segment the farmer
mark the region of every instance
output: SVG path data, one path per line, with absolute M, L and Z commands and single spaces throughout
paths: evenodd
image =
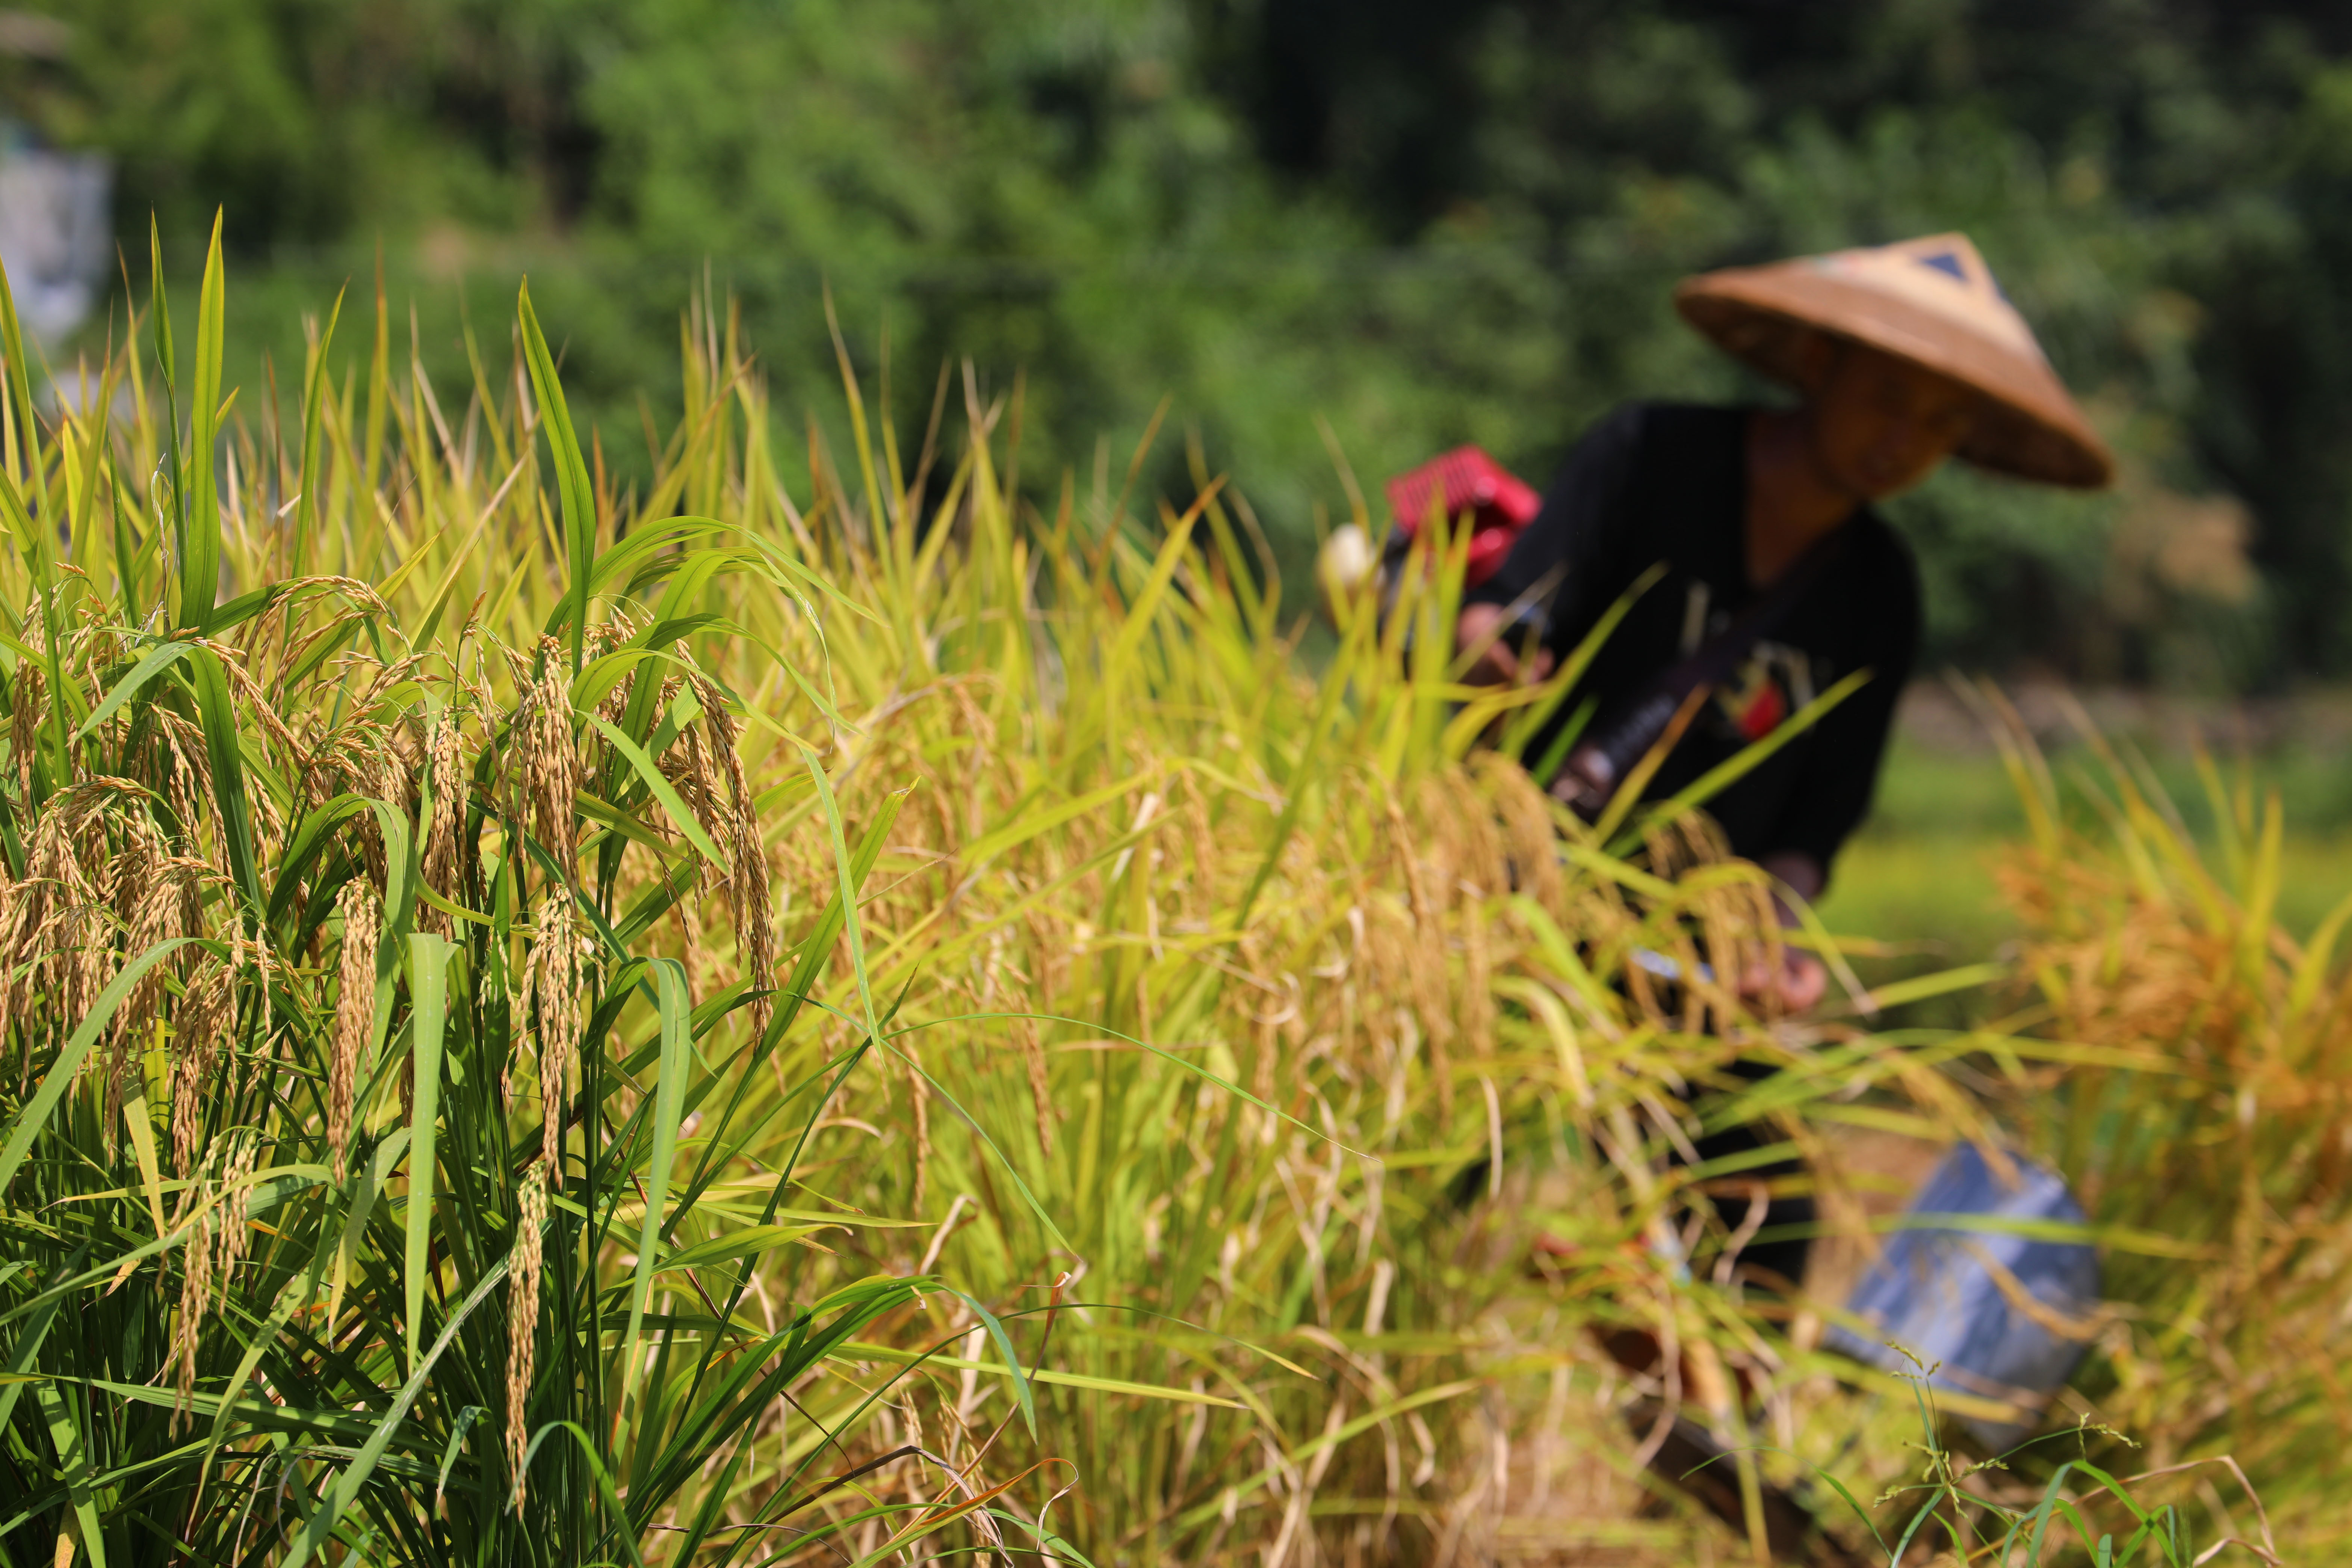
M 1484 649 L 1473 683 L 1541 679 L 1654 565 L 1664 569 L 1606 639 L 1579 688 L 1598 706 L 1587 736 L 1617 737 L 1618 752 L 1588 739 L 1549 784 L 1555 794 L 1595 809 L 1656 738 L 1673 742 L 1645 793 L 1667 796 L 1751 745 L 1850 674 L 1868 672 L 1862 687 L 1707 803 L 1731 847 L 1808 902 L 1822 892 L 1839 848 L 1867 810 L 1895 706 L 1915 663 L 1920 633 L 1919 584 L 1910 550 L 1871 507 L 1924 480 L 1950 454 L 2015 476 L 2082 488 L 2107 484 L 2113 462 L 1968 238 L 1950 235 L 1691 277 L 1675 294 L 1683 318 L 1728 352 L 1802 394 L 1793 409 L 1629 403 L 1585 434 L 1498 571 L 1472 593 L 1457 627 L 1462 650 Z M 1820 1000 L 1826 977 L 1818 959 L 1791 948 L 1782 974 L 1748 979 L 1798 1009 Z

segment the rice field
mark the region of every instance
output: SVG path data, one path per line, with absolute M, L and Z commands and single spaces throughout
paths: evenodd
M 2025 817 L 2011 780 L 1985 732 L 1937 682 L 1922 693 L 1893 738 L 1874 813 L 1840 859 L 1834 883 L 1820 904 L 1823 921 L 1834 931 L 1910 946 L 1914 964 L 1955 964 L 1989 958 L 2021 934 L 2015 912 L 2002 894 L 1995 869 L 2025 831 Z M 2212 735 L 2210 748 L 2225 776 L 2245 767 L 2258 789 L 2278 790 L 2286 823 L 2276 918 L 2291 934 L 2307 938 L 2352 887 L 2352 765 L 2334 730 L 2332 703 L 2324 696 L 2287 703 L 2271 735 L 2234 739 L 2225 732 Z M 2204 784 L 2197 773 L 2188 715 L 2115 727 L 2141 745 L 2168 799 L 2177 805 L 2197 842 L 2210 849 L 2217 844 Z M 2035 727 L 2063 779 L 2074 768 L 2086 782 L 2101 772 L 2097 759 L 2059 721 Z M 2204 704 L 2191 711 L 2217 730 Z
M 506 356 L 479 352 L 470 386 L 433 385 L 375 298 L 320 310 L 296 399 L 229 385 L 217 241 L 194 308 L 158 290 L 97 374 L 105 417 L 42 406 L 5 312 L 0 950 L 11 1071 L 0 1077 L 0 1550 L 11 1562 L 1352 1563 L 2076 1561 L 2186 1562 L 2208 1549 L 2274 1562 L 2336 1541 L 2345 982 L 2329 924 L 2305 942 L 2274 924 L 2284 840 L 2257 803 L 2226 818 L 2211 866 L 2116 757 L 2095 830 L 2061 800 L 2027 735 L 2008 737 L 2021 828 L 2005 883 L 2026 939 L 1999 974 L 1968 965 L 1788 1019 L 1725 985 L 1782 942 L 1760 881 L 1679 808 L 1564 817 L 1512 759 L 1564 686 L 1474 694 L 1445 663 L 1462 554 L 1425 558 L 1391 616 L 1343 605 L 1333 657 L 1307 673 L 1244 495 L 1195 452 L 1181 503 L 1138 491 L 1144 456 L 1044 481 L 1019 472 L 1021 406 L 949 370 L 909 412 L 881 361 L 840 350 L 846 446 L 783 425 L 723 306 L 692 306 L 652 485 L 618 494 L 562 396 L 561 333 L 520 295 Z M 2051 1440 L 1991 1469 L 1956 1446 L 1918 1387 L 1817 1347 L 1839 1303 L 1756 1291 L 1699 1184 L 1753 1190 L 1739 1165 L 1672 1160 L 1697 1127 L 1738 1124 L 1812 1161 L 1834 1236 L 1860 1247 L 1889 1185 L 1855 1151 L 1996 1134 L 2059 1166 L 2090 1202 L 2111 1288 Z M 1895 1028 L 1889 1003 L 1978 995 L 1968 1028 Z M 1694 1490 L 1653 1463 L 1686 1432 L 1729 1454 Z M 1801 1492 L 1827 1525 L 1776 1511 Z M 1675 988 L 1633 959 L 1678 959 Z

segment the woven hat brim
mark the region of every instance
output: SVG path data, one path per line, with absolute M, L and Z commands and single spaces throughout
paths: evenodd
M 2045 361 L 1985 336 L 1898 297 L 1816 269 L 1786 265 L 1718 271 L 1685 280 L 1675 291 L 1675 307 L 1688 323 L 1736 358 L 1774 379 L 1798 384 L 1804 339 L 1820 330 L 1862 341 L 1959 382 L 1984 395 L 1989 404 L 1957 455 L 1976 465 L 2070 488 L 2104 488 L 2114 477 L 2114 458 Z

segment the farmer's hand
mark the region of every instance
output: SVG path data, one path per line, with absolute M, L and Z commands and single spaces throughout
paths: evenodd
M 1741 977 L 1739 991 L 1744 999 L 1759 1000 L 1769 996 L 1777 999 L 1780 1010 L 1801 1013 L 1819 1003 L 1826 993 L 1828 978 L 1825 965 L 1811 954 L 1790 946 L 1783 948 L 1781 963 L 1776 970 L 1761 961 L 1750 967 Z
M 1741 977 L 1740 995 L 1752 999 L 1773 994 L 1784 1010 L 1801 1012 L 1819 1004 L 1827 991 L 1828 976 L 1825 965 L 1811 952 L 1785 946 L 1777 973 L 1760 962 Z M 1759 863 L 1790 894 L 1809 903 L 1819 895 L 1826 882 L 1825 868 L 1812 854 L 1797 851 L 1782 851 L 1764 855 Z M 1793 905 L 1777 890 L 1773 901 L 1781 927 L 1791 928 L 1801 925 Z
M 1465 685 L 1478 685 L 1531 684 L 1546 679 L 1555 665 L 1551 651 L 1539 647 L 1524 663 L 1504 632 L 1505 607 L 1482 601 L 1463 606 L 1456 621 L 1456 649 L 1459 653 L 1486 643 L 1479 658 L 1462 677 Z

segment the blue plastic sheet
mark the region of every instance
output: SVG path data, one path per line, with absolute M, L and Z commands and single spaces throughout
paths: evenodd
M 1883 1252 L 1850 1294 L 1846 1308 L 1872 1328 L 1868 1335 L 1834 1326 L 1823 1336 L 1824 1346 L 1893 1373 L 1919 1371 L 1886 1342 L 1899 1344 L 1931 1368 L 1930 1385 L 2006 1403 L 2018 1413 L 2011 1421 L 1964 1415 L 1963 1425 L 1989 1447 L 2003 1449 L 2031 1434 L 2053 1394 L 2064 1385 L 2087 1347 L 2078 1330 L 2100 1300 L 2100 1270 L 2093 1247 L 2016 1233 L 2020 1222 L 2084 1223 L 2084 1212 L 2059 1176 L 2011 1155 L 2013 1180 L 2003 1180 L 1976 1146 L 1962 1144 L 1951 1153 L 1913 1200 L 1901 1228 L 1885 1239 Z M 2031 1299 L 2033 1308 L 2011 1300 L 2014 1291 Z

